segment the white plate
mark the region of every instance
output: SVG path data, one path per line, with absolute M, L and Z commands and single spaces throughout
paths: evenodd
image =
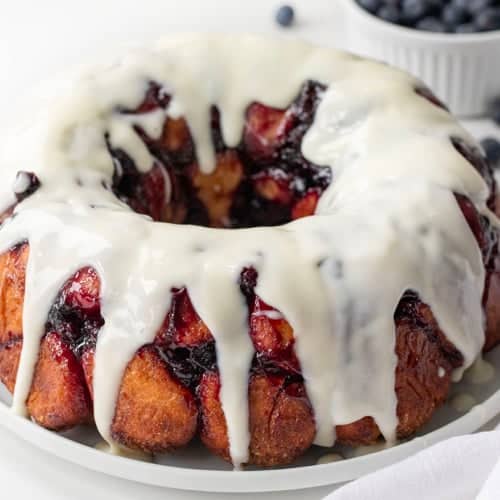
M 27 420 L 13 415 L 8 408 L 10 398 L 4 388 L 0 386 L 0 423 L 25 440 L 44 450 L 61 458 L 99 472 L 152 485 L 188 490 L 219 492 L 258 492 L 301 489 L 338 483 L 353 479 L 396 462 L 443 439 L 475 431 L 479 429 L 500 412 L 500 347 L 485 358 L 495 367 L 497 375 L 485 384 L 475 385 L 465 380 L 453 387 L 453 394 L 471 394 L 478 403 L 474 408 L 464 415 L 460 415 L 448 404 L 436 412 L 432 422 L 415 438 L 388 449 L 373 448 L 366 455 L 355 457 L 347 449 L 329 450 L 314 446 L 295 466 L 270 470 L 257 470 L 233 471 L 221 460 L 211 455 L 200 445 L 194 445 L 172 454 L 155 457 L 154 464 L 108 454 L 93 448 L 100 440 L 94 429 L 85 427 L 59 434 L 48 431 Z M 322 465 L 315 465 L 318 458 L 333 451 L 342 453 L 347 459 Z

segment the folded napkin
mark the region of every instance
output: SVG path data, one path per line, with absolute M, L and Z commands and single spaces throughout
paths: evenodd
M 500 425 L 496 430 L 453 438 L 433 446 L 399 463 L 368 475 L 337 490 L 324 500 L 488 500 L 500 500 Z

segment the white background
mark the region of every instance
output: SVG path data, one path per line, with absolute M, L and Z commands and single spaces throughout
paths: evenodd
M 1 11 L 0 28 L 0 125 L 6 126 L 15 114 L 18 98 L 41 80 L 68 67 L 121 51 L 123 47 L 155 40 L 160 36 L 174 32 L 195 31 L 252 32 L 295 35 L 327 45 L 343 45 L 343 24 L 340 6 L 341 0 L 305 0 L 292 2 L 297 12 L 297 25 L 291 30 L 281 30 L 273 22 L 274 9 L 281 3 L 269 0 L 110 0 L 0 0 Z M 70 499 L 83 500 L 121 500 L 192 499 L 209 500 L 233 498 L 237 495 L 200 494 L 149 487 L 101 475 L 64 462 L 36 449 L 12 436 L 0 427 L 0 498 L 48 500 Z M 242 499 L 253 498 L 299 500 L 319 499 L 332 490 L 327 487 L 291 493 L 276 493 L 264 495 L 238 495 Z M 480 134 L 492 131 L 491 126 L 476 122 L 473 126 L 473 131 Z

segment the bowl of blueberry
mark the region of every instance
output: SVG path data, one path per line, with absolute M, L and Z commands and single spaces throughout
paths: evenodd
M 456 114 L 467 117 L 483 114 L 488 109 L 490 102 L 500 92 L 500 0 L 344 0 L 347 17 L 349 43 L 354 52 L 390 63 L 412 73 L 424 81 Z

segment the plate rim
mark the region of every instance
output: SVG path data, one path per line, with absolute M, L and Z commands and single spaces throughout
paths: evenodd
M 103 474 L 154 486 L 191 491 L 219 493 L 251 493 L 296 490 L 338 484 L 354 479 L 395 463 L 413 454 L 445 439 L 476 431 L 486 424 L 500 412 L 500 388 L 492 395 L 465 414 L 449 423 L 422 436 L 416 437 L 402 444 L 366 455 L 326 464 L 321 464 L 274 470 L 224 471 L 182 467 L 144 462 L 103 452 L 92 447 L 45 429 L 28 419 L 15 415 L 5 403 L 0 400 L 0 425 L 12 432 L 23 440 L 46 452 L 66 461 Z

